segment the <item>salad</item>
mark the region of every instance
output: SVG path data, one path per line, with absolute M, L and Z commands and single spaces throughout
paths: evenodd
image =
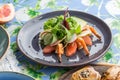
M 80 19 L 74 16 L 70 16 L 69 12 L 68 11 L 67 9 L 64 14 L 64 15 L 57 16 L 49 19 L 44 23 L 44 31 L 40 33 L 40 37 L 39 35 L 40 41 L 41 43 L 39 44 L 43 44 L 45 47 L 43 49 L 43 53 L 45 54 L 49 54 L 53 52 L 55 52 L 58 56 L 59 63 L 60 62 L 62 62 L 62 55 L 64 54 L 69 57 L 74 55 L 75 54 L 77 50 L 82 49 L 84 50 L 86 56 L 89 56 L 90 54 L 89 50 L 88 50 L 87 46 L 92 46 L 92 40 L 90 36 L 93 35 L 95 35 L 100 41 L 101 39 L 101 37 L 93 27 L 87 24 L 83 25 L 83 24 Z

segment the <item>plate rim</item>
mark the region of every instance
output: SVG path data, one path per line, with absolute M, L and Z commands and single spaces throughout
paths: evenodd
M 0 61 L 7 53 L 7 51 L 10 45 L 10 37 L 8 33 L 5 28 L 1 25 L 0 24 L 0 28 L 5 32 L 8 39 L 8 42 L 7 47 L 4 51 L 2 55 L 0 57 Z
M 0 71 L 0 75 L 2 73 L 8 73 L 13 74 L 17 74 L 28 77 L 32 79 L 33 80 L 34 80 L 34 78 L 30 76 L 19 72 L 11 71 Z
M 19 43 L 18 37 L 23 27 L 30 22 L 35 19 L 45 15 L 48 14 L 57 12 L 61 12 L 65 10 L 55 10 L 57 11 L 52 11 L 45 13 L 42 14 L 37 16 L 37 17 L 34 18 L 27 21 L 20 30 L 17 36 L 17 37 L 16 41 L 19 49 L 26 57 L 33 61 L 38 63 L 39 64 L 46 65 L 47 66 L 60 67 L 75 67 L 80 66 L 86 64 L 88 64 L 100 58 L 107 52 L 111 45 L 113 41 L 113 36 L 110 28 L 106 22 L 105 22 L 101 19 L 96 16 L 86 12 L 75 10 L 70 10 L 68 11 L 75 12 L 85 14 L 93 17 L 97 19 L 106 25 L 110 33 L 110 39 L 111 37 L 109 45 L 107 46 L 106 50 L 103 51 L 102 54 L 97 57 L 94 58 L 90 61 L 79 64 L 71 65 L 61 65 L 51 64 L 48 62 L 47 64 L 43 62 L 39 62 L 38 60 L 34 59 L 29 55 L 27 54 L 23 51 L 22 50 L 19 46 L 20 46 Z M 46 60 L 46 62 L 47 62 L 47 61 Z

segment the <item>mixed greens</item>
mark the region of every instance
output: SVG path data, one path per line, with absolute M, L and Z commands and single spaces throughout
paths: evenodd
M 76 17 L 67 17 L 66 20 L 68 22 L 69 28 L 66 28 L 63 23 L 64 19 L 64 16 L 62 15 L 60 16 L 59 16 L 52 18 L 48 19 L 44 24 L 44 31 L 41 35 L 41 40 L 43 40 L 44 45 L 49 45 L 55 43 L 55 42 L 60 40 L 64 41 L 64 44 L 69 43 L 74 35 L 76 35 L 80 33 L 81 33 L 81 26 L 78 22 L 77 24 Z
M 70 16 L 68 12 L 68 10 L 66 10 L 64 15 L 57 16 L 53 18 L 48 19 L 44 24 L 43 29 L 44 27 L 44 31 L 40 33 L 40 41 L 41 39 L 40 43 L 41 41 L 45 47 L 43 49 L 43 53 L 45 54 L 52 53 L 54 50 L 56 54 L 57 52 L 59 62 L 62 62 L 62 58 L 61 55 L 65 53 L 66 56 L 71 56 L 76 53 L 77 48 L 78 50 L 83 48 L 85 52 L 85 55 L 88 56 L 89 56 L 90 53 L 87 47 L 87 45 L 91 46 L 92 45 L 92 41 L 90 37 L 92 33 L 97 37 L 100 41 L 101 37 L 93 27 L 89 25 L 87 25 L 87 22 L 81 19 L 74 16 Z

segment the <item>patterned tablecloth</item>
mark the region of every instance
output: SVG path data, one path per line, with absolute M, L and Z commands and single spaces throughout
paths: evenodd
M 111 29 L 113 36 L 113 42 L 110 49 L 106 52 L 105 56 L 104 56 L 98 60 L 98 63 L 105 63 L 120 64 L 120 0 L 0 0 L 0 5 L 6 3 L 12 3 L 15 7 L 16 14 L 15 12 L 15 18 L 11 21 L 3 25 L 10 36 L 10 46 L 5 56 L 0 61 L 0 71 L 13 71 L 22 73 L 28 75 L 32 77 L 36 80 L 58 80 L 59 77 L 69 69 L 64 68 L 50 67 L 41 65 L 34 62 L 25 57 L 18 49 L 17 45 L 16 44 L 16 36 L 21 28 L 25 22 L 41 14 L 52 11 L 58 10 L 62 10 L 67 8 L 68 6 L 70 10 L 74 10 L 83 11 L 94 15 L 100 18 L 106 22 L 109 26 Z

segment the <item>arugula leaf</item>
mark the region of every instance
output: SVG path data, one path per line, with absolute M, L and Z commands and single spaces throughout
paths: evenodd
M 51 44 L 57 41 L 58 40 L 56 35 L 54 34 L 52 34 L 52 38 L 53 36 Z
M 72 17 L 68 17 L 67 20 L 67 21 L 69 24 L 70 28 L 75 28 L 77 24 L 77 23 Z
M 78 34 L 81 32 L 81 26 L 79 24 L 75 30 L 75 33 Z
M 45 34 L 43 38 L 44 44 L 45 45 L 49 45 L 52 41 L 53 37 L 51 33 L 46 33 L 48 34 Z
M 64 29 L 61 29 L 57 27 L 57 28 L 52 29 L 51 32 L 56 36 L 58 40 L 61 40 L 63 38 L 65 38 L 63 37 L 67 34 L 66 33 Z
M 81 31 L 81 27 L 79 23 L 78 24 L 74 17 L 69 17 L 68 19 L 67 17 L 67 21 L 69 24 L 70 28 L 72 31 L 73 32 L 77 34 L 79 34 Z
M 62 40 L 60 39 L 64 38 L 65 34 L 66 35 L 64 31 L 61 29 L 59 29 L 56 34 L 57 35 L 59 40 Z
M 57 18 L 57 22 L 58 22 L 62 23 L 64 19 L 64 16 L 62 15 L 55 17 Z
M 57 22 L 57 18 L 50 18 L 52 19 L 48 19 L 44 24 L 44 30 L 48 29 L 52 29 L 56 24 Z
M 72 36 L 72 33 L 71 35 L 72 31 L 71 32 L 67 30 L 66 28 L 65 30 L 67 35 L 66 36 L 65 42 L 69 42 L 71 40 Z
M 66 38 L 64 39 L 66 44 L 67 43 L 71 40 L 71 39 L 74 33 L 75 34 L 79 34 L 81 31 L 81 25 L 76 21 L 74 17 L 67 17 L 66 20 L 68 23 L 70 27 L 70 29 L 67 29 L 63 24 L 64 16 L 62 15 L 60 16 L 56 16 L 58 17 L 48 19 L 44 24 L 44 30 L 50 29 L 48 30 L 50 30 L 50 34 L 47 34 L 44 39 L 44 44 L 47 45 L 55 42 L 55 41 L 63 39 L 65 36 Z

